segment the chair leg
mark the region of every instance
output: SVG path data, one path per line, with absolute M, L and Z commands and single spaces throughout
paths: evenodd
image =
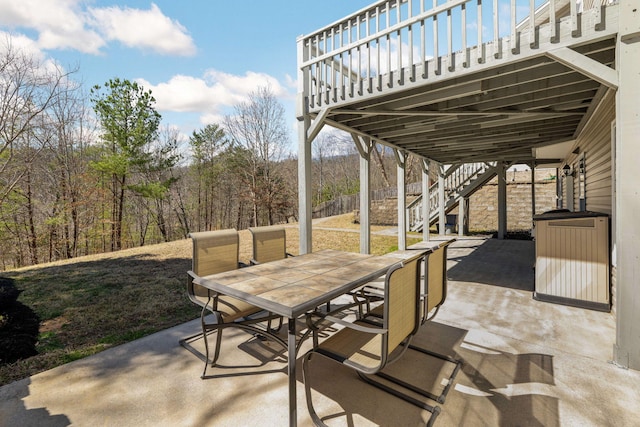
M 216 341 L 216 345 L 214 350 L 214 354 L 213 358 L 211 362 L 211 367 L 214 367 L 219 357 L 222 339 L 222 333 L 224 328 L 218 328 L 217 332 Z
M 326 427 L 328 426 L 322 421 L 315 411 L 312 401 L 311 389 L 310 382 L 308 376 L 309 362 L 313 355 L 313 351 L 309 351 L 303 358 L 303 369 L 302 371 L 305 390 L 305 394 L 308 411 L 310 415 L 315 426 Z
M 434 396 L 435 398 L 430 397 L 431 399 L 436 401 L 440 403 L 444 403 L 447 395 L 450 389 L 457 374 L 461 368 L 463 364 L 462 360 L 455 359 L 449 356 L 438 353 L 410 344 L 409 347 L 411 349 L 436 358 L 446 361 L 455 365 L 455 367 L 448 379 L 447 384 L 439 396 Z
M 216 334 L 216 341 L 214 345 L 213 354 L 211 361 L 209 359 L 209 348 L 207 328 L 208 327 L 204 326 L 203 327 L 205 331 L 203 335 L 205 346 L 205 360 L 204 369 L 201 377 L 203 380 L 206 376 L 206 371 L 208 366 L 214 367 L 215 366 L 220 354 L 221 343 L 222 339 L 222 332 L 224 328 L 216 328 L 215 332 Z
M 411 396 L 389 387 L 377 381 L 372 380 L 368 375 L 356 370 L 357 374 L 366 382 L 395 396 L 430 412 L 431 415 L 425 427 L 432 427 L 441 410 L 439 406 L 432 406 L 416 399 Z M 313 406 L 310 382 L 308 377 L 309 363 L 315 352 L 310 351 L 303 357 L 303 368 L 302 372 L 305 389 L 305 395 L 308 411 L 312 419 L 315 426 L 326 427 L 328 426 L 320 419 Z
M 438 405 L 432 406 L 398 390 L 390 387 L 378 381 L 373 380 L 372 377 L 357 370 L 358 375 L 366 382 L 384 391 L 410 403 L 418 407 L 426 410 L 432 414 L 427 424 L 428 427 L 432 426 L 436 418 L 441 413 L 441 409 Z M 413 391 L 416 391 L 412 386 L 406 387 L 408 384 L 387 375 L 380 373 L 374 374 L 376 375 L 389 380 L 397 384 L 405 387 Z
M 446 361 L 455 365 L 454 369 L 447 380 L 447 383 L 440 395 L 436 395 L 428 391 L 383 372 L 379 372 L 375 375 L 406 389 L 435 401 L 441 404 L 443 404 L 457 374 L 462 366 L 463 362 L 454 358 L 409 344 L 406 348 L 411 349 L 436 358 Z M 399 396 L 404 394 L 383 384 L 373 380 L 370 376 L 359 375 L 366 381 L 376 386 L 391 392 L 393 394 Z
M 210 298 L 208 303 L 203 308 L 201 312 L 201 324 L 202 334 L 205 346 L 205 354 L 204 367 L 203 372 L 201 376 L 201 380 L 205 378 L 207 366 L 209 362 L 209 349 L 207 335 L 207 325 L 205 321 L 205 317 L 207 313 L 207 306 L 211 300 Z
M 268 331 L 273 334 L 276 334 L 281 328 L 283 324 L 283 318 L 281 317 L 279 317 L 278 325 L 275 329 L 271 327 L 273 318 L 269 318 L 267 322 L 267 331 Z
M 204 369 L 201 378 L 204 379 L 206 375 L 206 370 L 209 363 L 209 349 L 207 335 L 206 326 L 203 320 L 202 324 L 204 344 L 205 344 L 205 354 Z
M 193 334 L 184 338 L 182 338 L 179 340 L 179 344 L 184 347 L 186 347 L 187 343 L 197 338 L 202 336 L 202 332 L 198 332 L 198 333 Z

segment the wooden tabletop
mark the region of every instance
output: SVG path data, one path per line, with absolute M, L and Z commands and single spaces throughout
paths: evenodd
M 332 250 L 321 251 L 207 276 L 195 279 L 195 283 L 226 295 L 232 296 L 279 315 L 292 319 L 326 302 L 384 274 L 390 266 L 415 253 L 415 251 L 405 251 L 379 256 Z

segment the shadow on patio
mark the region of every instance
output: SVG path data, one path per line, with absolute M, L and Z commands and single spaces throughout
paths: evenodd
M 449 296 L 435 320 L 421 329 L 413 343 L 465 361 L 434 425 L 439 426 L 509 426 L 516 425 L 545 426 L 633 426 L 640 416 L 640 372 L 620 369 L 609 362 L 615 337 L 615 323 L 611 314 L 534 301 L 529 290 L 533 279 L 533 251 L 525 246 L 531 242 L 471 238 L 458 240 L 449 251 Z M 211 377 L 201 381 L 202 361 L 178 345 L 178 340 L 198 330 L 199 319 L 0 388 L 0 426 L 46 426 L 81 425 L 194 426 L 284 426 L 288 424 L 286 361 L 278 345 L 233 329 L 226 331 L 220 363 L 226 367 L 211 370 Z M 355 426 L 423 426 L 431 414 L 361 382 L 354 372 L 318 357 L 311 379 L 316 409 L 328 425 Z M 391 367 L 434 390 L 441 390 L 451 365 L 411 351 Z M 298 421 L 301 426 L 311 425 L 306 408 L 301 376 L 298 371 Z M 196 351 L 201 351 L 201 341 L 192 343 Z

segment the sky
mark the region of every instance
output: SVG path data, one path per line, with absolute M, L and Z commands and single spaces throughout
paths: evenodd
M 375 0 L 235 0 L 231 1 L 213 0 L 0 0 L 0 42 L 4 42 L 9 35 L 13 46 L 24 48 L 45 62 L 52 61 L 67 70 L 79 68 L 73 79 L 82 82 L 86 90 L 116 77 L 138 82 L 156 98 L 155 108 L 163 117 L 162 126 L 176 126 L 186 137 L 210 123 L 222 124 L 223 115 L 232 113 L 235 105 L 247 100 L 248 94 L 267 85 L 285 109 L 286 120 L 291 132 L 291 151 L 295 153 L 296 139 L 295 100 L 297 89 L 297 38 L 334 22 L 371 4 Z

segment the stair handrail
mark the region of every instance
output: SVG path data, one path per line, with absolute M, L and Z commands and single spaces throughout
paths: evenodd
M 473 179 L 483 174 L 488 170 L 495 167 L 495 162 L 480 162 L 478 163 L 467 163 L 451 165 L 446 169 L 444 177 L 445 198 L 447 207 L 454 204 Z M 422 213 L 422 195 L 420 195 L 407 205 L 407 212 L 409 229 L 413 231 L 417 230 L 425 222 Z M 438 212 L 439 208 L 438 182 L 434 182 L 429 189 L 429 223 L 432 216 Z

